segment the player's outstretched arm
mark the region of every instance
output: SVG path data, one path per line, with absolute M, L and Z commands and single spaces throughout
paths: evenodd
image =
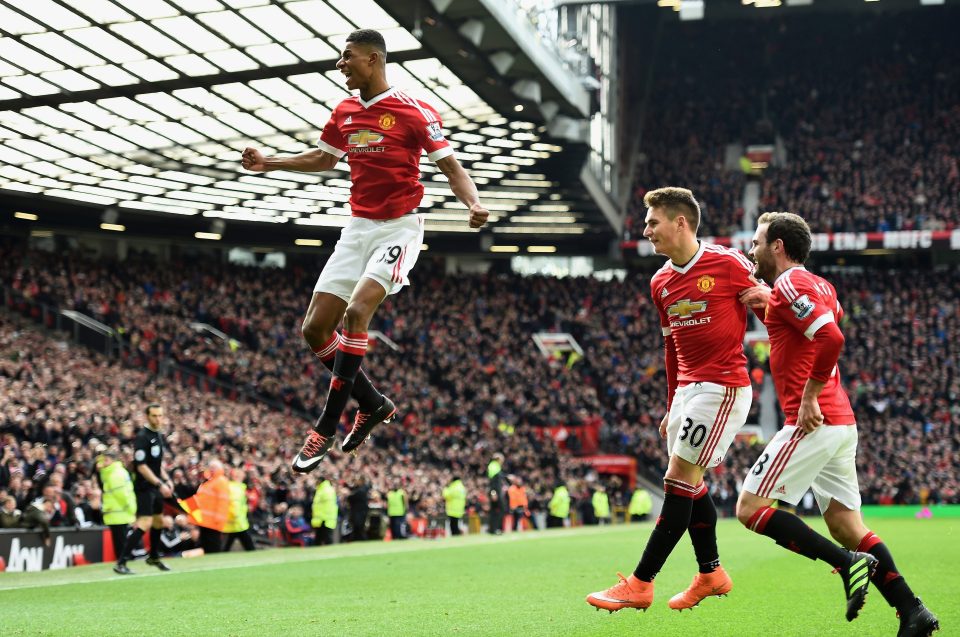
M 241 162 L 244 169 L 256 172 L 264 172 L 274 170 L 289 170 L 303 172 L 320 172 L 333 169 L 338 160 L 336 156 L 320 149 L 314 149 L 297 155 L 278 157 L 267 157 L 262 154 L 259 149 L 248 147 L 242 153 Z
M 477 188 L 471 177 L 452 154 L 436 161 L 437 165 L 447 178 L 451 190 L 461 203 L 468 207 L 470 215 L 468 224 L 472 228 L 480 228 L 486 223 L 489 213 L 480 203 Z

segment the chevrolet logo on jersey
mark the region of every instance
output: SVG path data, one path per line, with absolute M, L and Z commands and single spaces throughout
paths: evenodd
M 668 307 L 667 314 L 672 317 L 683 318 L 688 318 L 694 314 L 706 311 L 707 305 L 707 301 L 692 301 L 689 299 L 684 299 Z
M 356 132 L 349 135 L 348 140 L 349 145 L 358 148 L 356 149 L 367 148 L 372 144 L 377 144 L 383 141 L 384 137 L 383 135 L 377 132 L 364 129 Z
M 693 315 L 707 310 L 708 301 L 692 301 L 689 299 L 683 299 L 668 307 L 667 311 L 668 317 L 680 319 L 670 323 L 671 328 L 683 327 L 710 323 L 712 317 L 708 317 L 693 318 Z

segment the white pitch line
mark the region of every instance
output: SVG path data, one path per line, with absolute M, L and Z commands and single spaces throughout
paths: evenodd
M 168 577 L 203 572 L 278 565 L 293 562 L 307 562 L 346 558 L 375 556 L 422 551 L 453 549 L 492 545 L 506 542 L 561 538 L 566 537 L 600 535 L 615 530 L 638 529 L 641 524 L 611 526 L 516 533 L 510 533 L 500 536 L 467 536 L 465 541 L 439 541 L 428 544 L 421 544 L 416 539 L 409 544 L 405 541 L 399 545 L 395 543 L 372 543 L 367 550 L 330 553 L 325 547 L 311 547 L 306 549 L 284 548 L 275 551 L 269 550 L 270 557 L 253 560 L 233 560 L 229 563 L 163 572 L 152 570 L 132 575 L 116 575 L 111 572 L 106 576 L 18 585 L 11 582 L 4 582 L 4 576 L 0 573 L 0 592 L 71 585 L 137 580 L 146 577 Z M 63 570 L 46 573 L 76 573 L 76 571 Z M 302 557 L 293 555 L 295 551 L 305 551 Z M 178 559 L 177 564 L 185 563 Z M 94 566 L 106 566 L 102 563 Z M 238 553 L 237 557 L 246 554 Z M 10 573 L 15 576 L 20 574 Z

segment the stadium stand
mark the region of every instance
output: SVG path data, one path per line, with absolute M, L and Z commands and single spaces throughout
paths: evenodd
M 121 361 L 112 361 L 43 332 L 10 314 L 1 321 L 0 391 L 9 396 L 0 429 L 14 455 L 0 470 L 0 486 L 25 504 L 42 491 L 49 474 L 64 472 L 65 488 L 88 500 L 94 448 L 99 442 L 121 447 L 131 439 L 141 403 L 156 399 L 167 405 L 176 465 L 188 494 L 201 479 L 199 467 L 213 455 L 248 472 L 254 527 L 266 534 L 282 520 L 283 509 L 298 503 L 309 516 L 313 481 L 290 474 L 287 463 L 326 376 L 299 338 L 300 290 L 307 289 L 313 276 L 300 268 L 266 270 L 209 262 L 160 264 L 141 256 L 120 264 L 77 255 L 8 249 L 0 267 L 10 309 L 29 316 L 38 302 L 81 311 L 121 329 L 128 344 Z M 494 450 L 506 453 L 508 471 L 524 478 L 536 511 L 559 476 L 571 482 L 571 492 L 585 500 L 596 475 L 574 457 L 579 444 L 569 437 L 561 449 L 548 433 L 550 425 L 567 424 L 574 433 L 599 420 L 600 450 L 636 456 L 640 471 L 652 478 L 662 473 L 665 455 L 656 431 L 665 397 L 661 340 L 645 273 L 632 273 L 623 281 L 593 282 L 585 295 L 581 280 L 496 274 L 445 276 L 426 263 L 414 287 L 394 299 L 375 327 L 400 346 L 402 355 L 379 343 L 367 358 L 373 379 L 401 400 L 401 425 L 384 428 L 356 457 L 334 454 L 326 470 L 338 481 L 342 503 L 360 474 L 370 483 L 374 510 L 394 478 L 405 484 L 414 516 L 442 516 L 441 489 L 453 471 L 465 479 L 471 507 L 484 509 L 485 466 Z M 896 277 L 874 269 L 831 272 L 848 312 L 846 357 L 841 367 L 861 426 L 860 478 L 865 502 L 957 502 L 958 381 L 955 372 L 960 271 L 955 267 L 944 271 L 898 270 Z M 731 510 L 741 478 L 759 451 L 743 439 L 710 479 L 720 509 Z M 584 348 L 584 359 L 573 363 L 541 356 L 529 336 L 542 329 L 570 332 Z M 209 322 L 238 340 L 234 346 L 196 332 L 190 322 Z M 167 360 L 199 374 L 157 374 Z M 261 301 L 266 290 L 280 291 L 272 309 Z M 203 393 L 204 377 L 222 380 Z
M 625 239 L 641 239 L 644 213 L 642 198 L 647 190 L 667 184 L 691 187 L 704 207 L 703 236 L 727 236 L 743 228 L 743 187 L 748 178 L 736 165 L 724 164 L 727 144 L 767 144 L 777 147 L 784 161 L 775 160 L 758 178 L 760 182 L 760 209 L 802 212 L 815 232 L 911 230 L 949 230 L 958 226 L 957 205 L 960 177 L 957 150 L 960 146 L 960 53 L 951 43 L 949 22 L 923 11 L 870 15 L 835 15 L 828 21 L 812 16 L 728 22 L 722 30 L 703 22 L 665 24 L 663 41 L 698 41 L 703 47 L 672 49 L 655 64 L 642 136 L 641 156 L 634 182 L 634 193 L 625 226 Z M 844 41 L 843 55 L 824 43 Z M 722 51 L 722 55 L 701 56 L 703 50 Z

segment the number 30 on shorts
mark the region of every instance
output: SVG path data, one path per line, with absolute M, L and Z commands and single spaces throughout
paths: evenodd
M 689 445 L 694 448 L 699 447 L 703 442 L 705 438 L 707 429 L 704 424 L 698 424 L 694 427 L 694 422 L 692 418 L 686 417 L 684 425 L 681 430 L 680 441 L 686 441 L 689 435 Z

